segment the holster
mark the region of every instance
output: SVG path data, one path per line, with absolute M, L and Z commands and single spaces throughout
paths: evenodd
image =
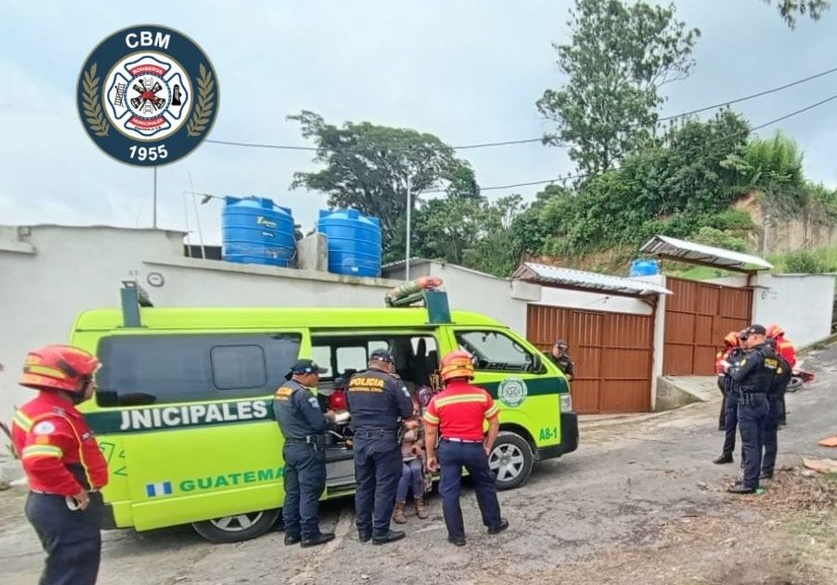
M 306 443 L 314 446 L 315 450 L 320 451 L 325 451 L 325 439 L 326 439 L 324 435 L 307 435 L 306 438 Z

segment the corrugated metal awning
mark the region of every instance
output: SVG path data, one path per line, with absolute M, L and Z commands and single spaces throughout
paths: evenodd
M 673 294 L 670 290 L 656 284 L 639 280 L 578 270 L 527 262 L 522 265 L 515 271 L 513 278 L 535 283 L 591 292 L 607 292 L 627 296 L 646 296 L 664 294 Z
M 640 251 L 645 254 L 652 254 L 669 259 L 689 263 L 705 265 L 723 269 L 750 273 L 773 268 L 771 264 L 760 257 L 665 236 L 657 235 L 647 242 Z

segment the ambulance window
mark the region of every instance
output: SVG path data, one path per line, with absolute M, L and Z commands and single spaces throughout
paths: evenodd
M 332 355 L 332 351 L 330 346 L 312 346 L 312 358 L 318 365 L 329 369 L 328 373 L 321 375 L 321 379 L 331 379 L 334 377 L 333 370 L 334 366 L 331 359 Z
M 262 387 L 267 383 L 266 360 L 264 350 L 258 345 L 238 345 L 236 346 L 216 346 L 212 348 L 210 353 L 213 379 L 215 387 L 222 390 L 230 390 Z
M 534 360 L 533 355 L 512 338 L 502 332 L 494 331 L 469 331 L 467 332 L 457 332 L 456 337 L 460 348 L 473 354 L 476 370 L 510 371 L 519 372 L 530 370 Z
M 359 371 L 366 370 L 368 359 L 366 346 L 353 346 L 351 347 L 339 347 L 336 352 L 337 364 L 337 372 L 344 372 L 348 369 L 353 369 Z
M 284 381 L 284 376 L 298 357 L 301 343 L 301 335 L 294 333 L 256 333 L 252 334 L 216 334 L 116 335 L 103 338 L 100 342 L 97 354 L 102 361 L 102 367 L 97 374 L 97 404 L 105 407 L 159 404 L 263 396 L 270 396 Z

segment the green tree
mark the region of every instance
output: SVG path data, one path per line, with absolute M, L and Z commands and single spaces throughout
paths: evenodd
M 789 28 L 794 29 L 796 26 L 798 16 L 804 16 L 807 14 L 811 19 L 815 21 L 819 20 L 826 11 L 830 9 L 830 3 L 826 0 L 778 0 L 777 5 L 778 12 Z M 769 5 L 773 4 L 772 0 L 761 0 Z
M 684 22 L 676 20 L 674 4 L 665 7 L 652 5 L 641 1 L 628 6 L 620 0 L 576 0 L 575 9 L 570 11 L 571 40 L 569 44 L 557 45 L 559 70 L 569 78 L 560 90 L 547 89 L 536 105 L 542 116 L 557 122 L 557 133 L 543 137 L 546 143 L 569 145 L 569 155 L 583 173 L 598 173 L 608 170 L 630 153 L 651 142 L 658 118 L 657 109 L 664 100 L 658 89 L 663 85 L 688 76 L 693 65 L 692 50 L 701 31 L 687 28 Z
M 452 148 L 433 135 L 408 129 L 379 126 L 366 122 L 358 123 L 347 122 L 340 128 L 326 123 L 320 115 L 309 111 L 287 117 L 300 123 L 303 137 L 314 139 L 317 148 L 314 160 L 326 167 L 316 172 L 296 172 L 291 187 L 327 192 L 329 205 L 336 207 L 351 207 L 380 219 L 383 233 L 384 245 L 387 249 L 396 235 L 399 222 L 406 211 L 407 181 L 411 182 L 411 202 L 414 206 L 421 192 L 430 189 L 445 188 L 455 197 L 478 197 L 479 192 L 473 171 L 468 162 L 456 157 Z

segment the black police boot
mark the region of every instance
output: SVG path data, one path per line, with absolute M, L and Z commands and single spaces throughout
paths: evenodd
M 768 472 L 762 471 L 760 475 L 760 479 L 763 480 L 772 480 L 773 478 L 773 472 Z
M 322 533 L 310 539 L 303 539 L 301 542 L 301 547 L 310 547 L 320 545 L 332 541 L 335 537 L 335 533 Z
M 501 523 L 497 526 L 488 528 L 488 534 L 492 535 L 497 534 L 504 531 L 509 527 L 509 523 L 507 519 L 501 519 Z
M 736 484 L 729 488 L 727 492 L 735 494 L 752 494 L 756 492 L 756 489 L 747 487 L 742 484 Z
M 284 545 L 288 546 L 293 545 L 300 543 L 301 539 L 299 536 L 287 535 L 285 535 L 284 540 Z
M 715 459 L 713 461 L 714 464 L 723 464 L 732 463 L 733 461 L 733 456 L 729 454 L 722 454 L 722 455 Z
M 395 531 L 391 530 L 385 535 L 380 537 L 378 536 L 373 536 L 372 541 L 373 545 L 380 545 L 388 543 L 397 541 L 403 539 L 407 534 L 403 531 Z
M 453 544 L 460 547 L 466 545 L 466 541 L 465 538 L 458 539 L 449 536 L 448 541 Z
M 371 540 L 372 536 L 372 532 L 362 531 L 358 531 L 358 538 L 360 542 L 365 543 Z

